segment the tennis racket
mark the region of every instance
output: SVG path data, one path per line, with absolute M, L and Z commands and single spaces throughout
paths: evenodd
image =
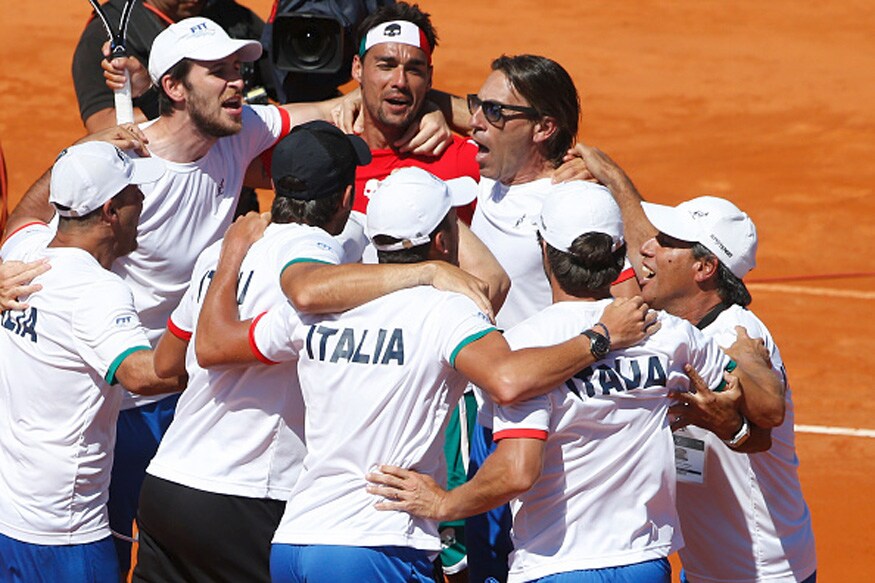
M 110 59 L 127 56 L 125 45 L 128 24 L 135 0 L 127 0 L 123 9 L 117 33 L 113 28 L 105 13 L 97 0 L 89 0 L 97 17 L 101 20 L 107 34 L 110 44 Z M 124 88 L 114 91 L 116 120 L 119 125 L 133 122 L 133 111 L 130 80 L 129 74 L 126 69 Z

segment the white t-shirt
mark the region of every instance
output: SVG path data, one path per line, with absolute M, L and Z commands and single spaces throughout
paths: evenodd
M 667 415 L 669 390 L 686 390 L 690 384 L 682 366 L 690 362 L 712 388 L 719 386 L 729 360 L 721 350 L 687 322 L 662 312 L 658 315 L 662 328 L 639 345 L 613 352 L 546 395 L 511 406 L 493 408 L 494 438 L 532 437 L 546 439 L 543 471 L 533 488 L 511 502 L 514 550 L 511 556 L 509 581 L 528 581 L 559 572 L 622 566 L 667 556 L 683 544 L 675 507 L 674 451 Z M 554 304 L 505 333 L 512 349 L 555 344 L 574 337 L 598 320 L 609 300 L 595 302 L 571 301 Z
M 502 329 L 509 329 L 552 303 L 552 292 L 542 264 L 542 254 L 537 239 L 539 219 L 544 200 L 551 191 L 551 178 L 545 178 L 522 184 L 508 186 L 487 178 L 481 178 L 477 205 L 471 224 L 471 231 L 479 237 L 496 258 L 508 275 L 512 284 L 504 304 L 496 316 L 497 325 Z M 634 274 L 628 260 L 618 281 L 623 281 Z M 583 188 L 604 189 L 600 184 L 583 183 Z
M 508 186 L 482 176 L 480 183 L 480 192 L 471 225 L 472 232 L 479 237 L 496 258 L 507 273 L 512 283 L 509 293 L 496 318 L 499 327 L 506 330 L 551 304 L 552 294 L 549 283 L 543 270 L 541 254 L 536 235 L 543 201 L 550 191 L 551 179 L 545 178 L 523 184 Z
M 794 412 L 791 394 L 780 353 L 768 329 L 751 311 L 733 304 L 702 331 L 726 349 L 736 340 L 735 325 L 744 326 L 751 337 L 763 339 L 770 354 L 774 371 L 784 379 L 786 408 L 784 423 L 771 431 L 772 447 L 766 452 L 751 454 L 734 452 L 712 433 L 696 427 L 689 427 L 676 434 L 704 441 L 705 449 L 704 484 L 678 483 L 678 508 L 687 544 L 680 554 L 687 577 L 691 583 L 753 583 L 757 581 L 788 583 L 804 580 L 816 570 L 816 557 L 810 512 L 804 500 L 797 472 L 799 462 L 795 452 Z
M 189 383 L 179 400 L 174 417 L 147 471 L 151 475 L 204 491 L 255 498 L 288 499 L 306 451 L 304 443 L 304 406 L 297 377 L 296 362 L 292 361 L 273 366 L 263 364 L 221 367 L 207 371 L 197 364 L 193 335 L 204 297 L 217 265 L 222 242 L 217 242 L 202 253 L 195 267 L 190 287 L 170 318 L 169 327 L 174 334 L 190 341 L 186 356 Z M 287 302 L 280 285 L 280 273 L 288 263 L 305 261 L 338 264 L 342 251 L 334 239 L 321 229 L 299 224 L 270 224 L 261 239 L 254 243 L 242 262 L 238 288 L 239 315 L 243 319 L 256 317 L 274 305 Z
M 164 329 L 168 317 L 187 289 L 197 257 L 207 247 L 221 238 L 232 220 L 247 167 L 254 158 L 288 132 L 291 124 L 288 111 L 272 106 L 244 106 L 242 131 L 234 135 L 220 138 L 201 159 L 188 163 L 178 163 L 165 160 L 166 172 L 158 181 L 140 186 L 145 196 L 138 228 L 138 248 L 131 254 L 115 261 L 112 268 L 132 289 L 141 320 L 154 346 Z M 136 398 L 136 404 L 141 405 L 158 399 Z M 125 401 L 124 408 L 133 406 L 135 401 Z
M 55 233 L 43 223 L 35 223 L 18 230 L 2 247 L 2 259 L 27 261 L 48 257 L 53 268 L 33 281 L 44 288 L 24 299 L 31 305 L 25 312 L 7 311 L 0 316 L 0 506 L 0 532 L 19 541 L 36 544 L 57 545 L 89 543 L 110 536 L 106 506 L 118 412 L 124 391 L 112 386 L 118 366 L 132 352 L 149 348 L 148 340 L 138 319 L 130 289 L 114 274 L 103 268 L 89 252 L 73 247 L 47 248 Z
M 425 473 L 442 483 L 447 479 L 442 438 L 449 415 L 466 388 L 467 380 L 453 368 L 456 355 L 460 349 L 495 329 L 469 298 L 427 287 L 419 287 L 395 292 L 335 317 L 302 316 L 302 324 L 296 324 L 285 305 L 272 310 L 254 325 L 254 344 L 264 357 L 281 361 L 299 352 L 299 376 L 306 406 L 307 457 L 273 542 L 278 543 L 365 546 L 401 546 L 437 552 L 441 548 L 436 523 L 401 512 L 382 512 L 372 508 L 377 499 L 366 492 L 366 473 L 381 464 L 391 464 Z

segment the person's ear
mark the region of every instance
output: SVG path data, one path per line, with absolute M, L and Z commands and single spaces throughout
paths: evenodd
M 703 283 L 712 278 L 716 277 L 719 266 L 719 262 L 716 257 L 710 256 L 695 261 L 693 267 L 695 271 L 694 276 L 694 280 L 698 283 Z
M 534 131 L 533 138 L 536 143 L 541 143 L 545 142 L 558 131 L 558 127 L 556 118 L 549 116 L 542 116 L 535 124 L 533 130 Z

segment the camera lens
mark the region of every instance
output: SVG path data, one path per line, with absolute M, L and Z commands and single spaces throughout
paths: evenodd
M 273 40 L 273 52 L 276 66 L 282 70 L 300 72 L 334 73 L 341 69 L 343 58 L 343 29 L 340 23 L 334 19 L 305 14 L 296 13 L 278 15 L 274 23 Z
M 337 50 L 335 38 L 324 27 L 314 23 L 304 22 L 300 27 L 296 27 L 291 37 L 291 48 L 296 62 L 303 68 L 318 68 L 323 66 L 332 59 Z

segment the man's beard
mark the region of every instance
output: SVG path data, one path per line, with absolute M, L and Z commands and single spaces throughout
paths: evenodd
M 242 122 L 224 121 L 221 115 L 221 107 L 217 113 L 212 115 L 208 115 L 204 106 L 204 100 L 196 93 L 191 93 L 188 103 L 188 113 L 196 128 L 202 133 L 209 136 L 219 138 L 236 134 L 242 129 Z

